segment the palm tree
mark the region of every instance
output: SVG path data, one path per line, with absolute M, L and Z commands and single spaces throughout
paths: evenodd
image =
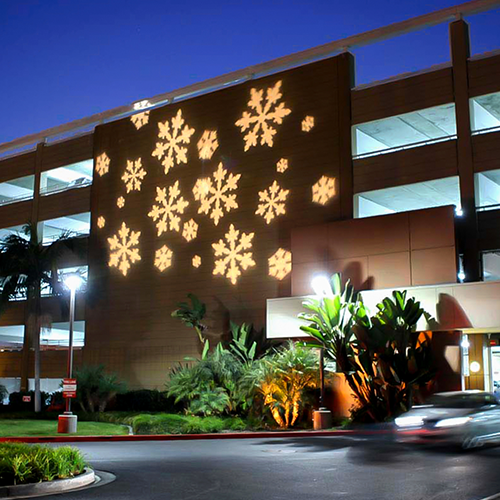
M 28 316 L 25 335 L 28 341 L 33 341 L 35 357 L 34 373 L 35 377 L 35 412 L 41 411 L 40 383 L 40 336 L 42 312 L 41 307 L 41 291 L 46 289 L 59 296 L 63 290 L 59 279 L 58 266 L 61 256 L 69 251 L 79 253 L 82 248 L 81 239 L 72 237 L 71 233 L 65 233 L 48 245 L 43 245 L 38 237 L 37 224 L 28 222 L 22 229 L 20 233 L 9 235 L 0 241 L 0 307 L 5 307 L 12 298 L 22 296 L 27 298 Z M 25 342 L 25 347 L 30 344 Z

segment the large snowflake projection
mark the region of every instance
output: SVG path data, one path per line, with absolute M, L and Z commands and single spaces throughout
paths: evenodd
M 117 200 L 116 205 L 117 203 L 118 208 L 122 209 L 125 205 L 125 198 L 122 196 L 120 196 Z
M 335 182 L 335 178 L 328 177 L 323 175 L 312 187 L 312 201 L 320 204 L 325 205 L 330 199 L 334 197 L 336 193 Z
M 268 260 L 269 266 L 269 276 L 275 277 L 279 280 L 283 279 L 291 272 L 292 268 L 292 256 L 291 252 L 286 250 L 280 247 Z
M 196 268 L 199 268 L 201 265 L 202 261 L 200 256 L 198 255 L 194 255 L 192 259 L 192 266 Z
M 105 174 L 109 172 L 110 160 L 110 159 L 105 152 L 104 152 L 96 158 L 96 172 L 97 172 L 99 176 L 103 176 Z
M 171 249 L 164 245 L 155 252 L 155 256 L 154 265 L 162 272 L 171 266 L 173 253 Z
M 207 160 L 211 159 L 215 151 L 219 145 L 216 131 L 205 130 L 197 144 L 200 159 Z
M 123 222 L 118 234 L 108 239 L 110 250 L 109 266 L 118 268 L 125 277 L 132 264 L 141 260 L 141 256 L 137 247 L 139 243 L 140 231 L 132 231 L 127 227 L 125 222 Z
M 105 227 L 106 221 L 104 217 L 103 216 L 99 216 L 97 220 L 97 225 L 99 229 L 101 229 Z
M 138 130 L 144 126 L 149 122 L 149 116 L 150 112 L 149 111 L 145 111 L 143 112 L 137 113 L 131 116 L 131 122 L 133 123 L 137 130 Z
M 288 168 L 288 160 L 284 158 L 282 158 L 277 162 L 276 167 L 276 169 L 278 173 L 284 173 Z
M 190 219 L 190 220 L 184 223 L 183 228 L 182 235 L 188 242 L 196 238 L 197 236 L 198 229 L 198 225 L 195 221 L 194 219 Z
M 151 211 L 147 214 L 156 222 L 157 232 L 158 236 L 169 230 L 180 232 L 180 225 L 181 219 L 180 214 L 183 214 L 186 208 L 189 204 L 181 195 L 178 179 L 173 186 L 168 187 L 168 197 L 167 194 L 167 187 L 163 188 L 157 187 L 157 195 L 155 199 L 158 203 L 153 205 Z
M 314 117 L 310 116 L 307 116 L 302 120 L 301 125 L 302 131 L 306 132 L 310 132 L 314 127 L 315 123 Z
M 255 213 L 262 216 L 266 221 L 268 225 L 275 217 L 286 213 L 285 204 L 289 191 L 281 188 L 275 180 L 271 186 L 263 191 L 259 191 L 259 204 Z
M 182 163 L 187 163 L 187 147 L 195 130 L 187 125 L 182 115 L 181 109 L 179 109 L 175 117 L 162 123 L 158 123 L 159 130 L 158 137 L 163 140 L 156 143 L 156 148 L 151 155 L 159 159 L 164 167 L 165 174 L 167 174 L 171 168 Z
M 245 145 L 244 150 L 247 151 L 252 147 L 256 146 L 260 136 L 260 145 L 273 146 L 276 129 L 275 125 L 279 125 L 283 123 L 283 118 L 290 114 L 291 110 L 285 107 L 285 102 L 278 103 L 282 97 L 281 89 L 282 81 L 278 81 L 274 86 L 267 88 L 265 98 L 263 89 L 257 91 L 254 87 L 250 92 L 251 97 L 247 104 L 251 111 L 244 111 L 241 118 L 236 122 L 236 126 L 240 127 L 242 133 L 247 132 L 244 136 Z
M 126 186 L 127 193 L 135 190 L 140 192 L 142 182 L 147 173 L 142 166 L 142 161 L 140 157 L 138 160 L 134 161 L 127 160 L 127 166 L 123 175 L 121 178 Z
M 221 238 L 218 243 L 213 243 L 214 255 L 221 258 L 215 260 L 215 266 L 213 271 L 213 275 L 221 274 L 228 278 L 234 286 L 237 282 L 238 277 L 242 274 L 240 269 L 245 270 L 256 265 L 253 259 L 251 251 L 244 251 L 252 249 L 252 240 L 255 233 L 241 233 L 231 224 L 228 231 L 225 235 L 225 241 Z
M 237 189 L 241 174 L 234 175 L 223 168 L 223 164 L 219 163 L 218 168 L 213 174 L 213 180 L 209 178 L 198 179 L 193 189 L 194 198 L 201 203 L 197 213 L 210 214 L 210 218 L 213 219 L 215 225 L 217 226 L 221 218 L 232 209 L 238 208 L 238 204 L 236 201 L 236 194 L 229 192 Z

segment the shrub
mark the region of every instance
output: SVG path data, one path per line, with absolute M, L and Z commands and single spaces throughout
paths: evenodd
M 139 390 L 133 390 L 117 394 L 116 399 L 113 405 L 113 409 L 117 411 L 145 412 L 163 412 L 174 411 L 177 409 L 173 398 L 168 396 L 166 393 L 156 390 L 141 389 Z
M 20 444 L 14 443 L 2 443 L 0 447 L 0 485 L 14 485 L 69 478 L 76 476 L 82 473 L 87 465 L 86 461 L 78 449 L 70 447 L 50 448 L 46 446 Z
M 10 393 L 9 398 L 9 411 L 34 411 L 34 407 L 35 395 L 34 391 L 21 391 Z M 41 409 L 44 410 L 50 403 L 51 394 L 45 392 L 41 392 Z M 30 396 L 31 398 L 30 402 L 24 402 L 23 399 L 24 396 Z
M 0 384 L 0 405 L 3 405 L 3 402 L 9 395 L 8 391 L 5 386 Z

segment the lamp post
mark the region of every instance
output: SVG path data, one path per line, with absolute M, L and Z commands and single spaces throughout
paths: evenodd
M 83 280 L 80 275 L 72 273 L 65 276 L 64 283 L 70 291 L 69 331 L 69 341 L 67 365 L 67 379 L 72 379 L 73 371 L 73 346 L 74 328 L 75 306 L 76 292 L 82 286 Z M 59 416 L 58 423 L 58 433 L 76 433 L 77 429 L 77 416 L 72 414 L 71 409 L 71 397 L 66 397 L 66 408 L 64 414 Z

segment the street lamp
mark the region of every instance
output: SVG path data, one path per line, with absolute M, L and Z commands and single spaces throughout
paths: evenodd
M 69 342 L 67 366 L 67 379 L 71 379 L 73 371 L 73 346 L 75 306 L 76 291 L 80 289 L 83 283 L 83 278 L 78 274 L 72 273 L 65 276 L 63 281 L 65 285 L 70 291 L 69 331 Z M 63 415 L 59 415 L 58 424 L 58 433 L 75 433 L 77 430 L 77 416 L 72 414 L 71 409 L 71 398 L 66 396 L 66 409 Z

